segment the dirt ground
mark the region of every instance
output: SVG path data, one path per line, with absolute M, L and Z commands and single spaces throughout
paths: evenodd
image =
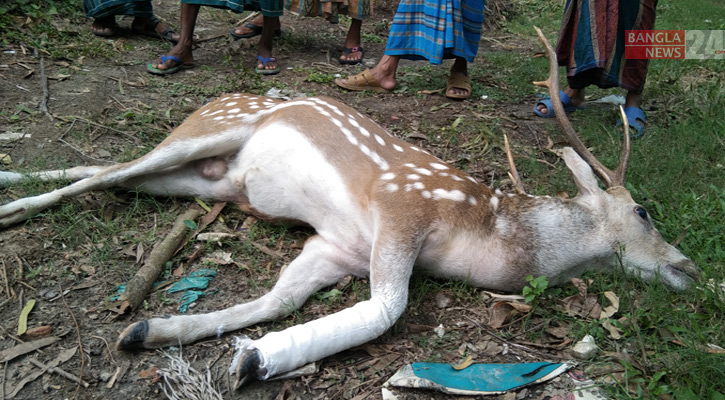
M 47 106 L 52 119 L 41 113 L 21 127 L 23 139 L 1 143 L 0 152 L 11 155 L 12 164 L 2 169 L 32 169 L 39 158 L 47 168 L 97 164 L 127 159 L 156 142 L 203 102 L 200 96 L 180 97 L 158 87 L 173 89 L 173 83 L 197 85 L 202 70 L 208 86 L 229 85 L 239 91 L 249 90 L 248 82 L 228 82 L 227 75 L 237 67 L 252 68 L 256 40 L 233 42 L 228 34 L 235 20 L 230 14 L 201 12 L 194 51 L 197 67 L 166 78 L 146 74 L 145 64 L 169 46 L 156 39 L 126 35 L 112 38 L 118 57 L 87 57 L 77 60 L 58 60 L 45 56 L 42 68 L 31 49 L 17 42 L 0 53 L 0 125 L 0 134 L 19 130 L 11 117 L 38 110 L 43 100 L 42 71 L 49 78 Z M 113 346 L 119 332 L 131 322 L 177 312 L 175 303 L 162 302 L 159 296 L 150 295 L 144 308 L 123 317 L 104 309 L 117 285 L 126 282 L 138 268 L 132 236 L 147 229 L 163 237 L 171 225 L 157 222 L 153 209 L 132 227 L 138 231 L 117 231 L 104 240 L 67 247 L 59 231 L 73 228 L 74 221 L 41 217 L 0 232 L 2 281 L 0 349 L 10 349 L 21 340 L 14 335 L 20 311 L 28 299 L 37 300 L 28 322 L 30 328 L 49 325 L 58 341 L 30 354 L 3 363 L 3 399 L 28 375 L 41 370 L 28 359 L 49 363 L 64 350 L 83 345 L 61 368 L 68 373 L 81 376 L 90 385 L 78 389 L 74 383 L 55 373 L 45 372 L 17 392 L 16 399 L 132 399 L 163 398 L 156 369 L 168 367 L 170 361 L 160 352 L 119 353 Z M 264 399 L 381 399 L 381 386 L 399 368 L 411 362 L 432 360 L 458 363 L 472 350 L 478 363 L 559 361 L 569 356 L 554 344 L 565 339 L 545 339 L 532 345 L 519 338 L 505 339 L 490 335 L 485 327 L 491 298 L 477 290 L 473 299 L 460 299 L 440 283 L 390 331 L 368 345 L 319 361 L 318 372 L 295 379 L 256 383 L 230 393 L 226 369 L 231 358 L 232 334 L 183 347 L 182 356 L 201 372 L 207 364 L 223 398 Z M 545 125 L 530 114 L 531 101 L 514 104 L 477 97 L 455 103 L 438 94 L 360 95 L 340 90 L 332 83 L 309 81 L 294 68 L 312 68 L 344 74 L 359 70 L 360 66 L 342 67 L 335 61 L 344 38 L 344 30 L 321 19 L 303 19 L 288 14 L 281 20 L 287 35 L 316 35 L 326 39 L 301 48 L 283 37 L 274 50 L 284 71 L 276 76 L 262 78 L 270 88 L 277 81 L 296 91 L 333 97 L 351 105 L 395 133 L 406 132 L 408 139 L 449 161 L 465 160 L 466 170 L 480 180 L 506 189 L 505 161 L 500 151 L 493 159 L 482 160 L 443 138 L 422 138 L 413 134 L 422 123 L 448 127 L 460 116 L 482 121 L 498 118 L 514 140 L 531 145 L 545 145 Z M 221 266 L 209 289 L 218 292 L 198 300 L 191 313 L 219 309 L 260 295 L 266 288 L 253 282 L 260 278 L 237 266 Z M 136 195 L 120 191 L 88 194 L 72 200 L 93 218 L 113 219 L 123 212 Z M 270 278 L 299 251 L 299 243 L 309 232 L 293 229 L 261 256 Z M 170 110 L 170 117 L 153 120 L 166 132 L 128 135 L 116 116 L 126 109 L 161 116 Z M 495 399 L 542 399 L 564 393 L 571 382 L 566 376 Z M 330 313 L 357 300 L 349 291 L 346 301 L 328 305 L 322 300 L 303 308 L 295 318 L 305 320 Z M 370 35 L 383 35 L 394 10 L 390 3 L 380 3 L 375 19 L 364 28 Z M 495 67 L 485 63 L 486 52 L 507 35 L 489 26 L 479 53 L 482 61 L 471 69 Z M 155 2 L 157 14 L 173 24 L 179 19 L 176 1 Z M 455 398 L 435 392 L 411 389 L 398 391 L 401 399 Z M 383 53 L 384 41 L 366 44 L 366 64 L 373 66 Z M 254 337 L 285 326 L 285 322 L 252 327 L 239 333 Z M 198 245 L 179 255 L 193 269 L 201 266 L 192 253 L 211 251 Z M 90 22 L 83 24 L 58 18 L 58 28 L 76 33 L 89 28 Z M 160 200 L 158 207 L 184 211 L 194 200 Z M 508 49 L 519 52 L 537 52 L 532 43 L 507 41 Z M 246 218 L 241 212 L 230 212 L 227 229 L 241 226 Z M 486 92 L 486 85 L 506 85 L 501 82 L 473 82 L 476 93 Z M 79 141 L 72 133 L 82 127 L 93 140 Z M 11 189 L 2 189 L 0 196 L 5 203 L 18 195 Z M 110 254 L 100 261 L 92 250 L 104 249 Z M 447 331 L 441 339 L 433 329 L 441 324 Z M 122 19 L 120 25 L 128 26 L 131 19 Z M 225 229 L 214 225 L 209 230 Z M 211 255 L 196 255 L 197 260 Z

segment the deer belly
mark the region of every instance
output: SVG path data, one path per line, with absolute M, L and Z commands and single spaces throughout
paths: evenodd
M 347 184 L 340 173 L 325 158 L 323 152 L 317 148 L 304 136 L 293 128 L 276 126 L 272 129 L 259 131 L 249 140 L 228 172 L 229 176 L 236 187 L 240 188 L 248 198 L 251 206 L 260 212 L 276 218 L 287 218 L 305 222 L 318 229 L 352 220 L 355 215 L 360 215 L 359 202 L 353 201 Z

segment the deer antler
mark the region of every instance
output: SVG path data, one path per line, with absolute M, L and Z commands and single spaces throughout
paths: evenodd
M 526 193 L 515 165 L 512 153 L 510 148 L 508 139 L 506 134 L 504 134 L 504 144 L 506 152 L 510 170 L 508 174 L 516 191 L 520 194 L 525 195 Z
M 533 82 L 536 86 L 549 88 L 549 91 L 554 113 L 566 136 L 570 144 L 579 155 L 586 161 L 605 184 L 607 188 L 619 186 L 624 186 L 625 182 L 626 171 L 629 163 L 630 149 L 630 142 L 629 127 L 627 119 L 621 106 L 620 111 L 622 115 L 624 130 L 624 142 L 620 158 L 620 162 L 615 171 L 610 170 L 605 166 L 588 150 L 586 146 L 581 140 L 566 116 L 559 94 L 559 79 L 557 58 L 553 48 L 538 27 L 534 27 L 540 40 L 546 48 L 550 63 L 550 75 L 546 81 L 541 81 Z

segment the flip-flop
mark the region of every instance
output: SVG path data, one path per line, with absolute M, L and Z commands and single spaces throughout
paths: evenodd
M 354 65 L 362 62 L 364 57 L 365 51 L 362 46 L 355 46 L 351 48 L 344 47 L 343 50 L 345 56 L 349 56 L 350 53 L 361 52 L 361 57 L 357 60 L 353 60 L 343 59 L 342 57 L 338 58 L 339 64 Z
M 263 75 L 271 75 L 278 74 L 280 71 L 279 65 L 273 69 L 266 69 L 267 63 L 272 62 L 277 62 L 277 59 L 274 57 L 266 58 L 259 55 L 255 59 L 262 62 L 262 65 L 266 68 L 259 68 L 258 65 L 255 69 L 255 73 Z
M 629 126 L 634 129 L 634 132 L 630 133 L 630 136 L 634 139 L 641 138 L 644 134 L 645 128 L 638 120 L 642 121 L 642 124 L 646 122 L 645 114 L 640 108 L 636 107 L 625 107 L 624 111 L 628 121 Z M 623 120 L 619 119 L 616 125 L 618 127 L 622 125 L 622 121 Z
M 380 86 L 368 68 L 364 70 L 364 71 L 356 75 L 347 77 L 346 79 L 339 78 L 335 80 L 335 83 L 342 88 L 353 91 L 360 91 L 369 90 L 377 92 L 387 93 L 390 91 Z
M 177 43 L 179 40 L 174 38 L 175 32 L 165 24 L 166 28 L 162 33 L 156 32 L 156 28 L 161 21 L 157 17 L 153 16 L 155 17 L 148 19 L 144 25 L 142 29 L 134 29 L 132 25 L 132 33 L 142 35 L 155 38 L 160 38 L 166 41 L 173 43 Z
M 243 34 L 239 34 L 235 32 L 239 28 L 234 28 L 230 33 L 234 38 L 236 40 L 255 37 L 262 34 L 263 27 L 248 22 L 242 26 L 250 30 L 250 32 Z M 277 37 L 281 37 L 281 29 L 277 29 L 273 34 Z
M 550 98 L 546 98 L 536 103 L 533 109 L 534 113 L 538 116 L 544 118 L 551 118 L 555 117 L 555 113 L 553 108 L 553 104 Z M 579 107 L 574 106 L 570 98 L 564 91 L 560 91 L 559 93 L 562 104 L 564 107 L 565 112 L 570 113 L 576 111 L 576 110 L 585 108 L 585 106 Z M 540 105 L 544 105 L 547 109 L 546 114 L 537 109 Z
M 470 77 L 464 73 L 458 72 L 451 72 L 448 79 L 447 84 L 445 95 L 447 98 L 459 100 L 464 100 L 469 98 L 471 94 L 471 90 Z M 453 88 L 462 89 L 467 90 L 468 94 L 464 95 L 449 94 L 449 90 Z
M 183 69 L 189 68 L 193 67 L 194 63 L 185 63 L 179 58 L 175 56 L 170 56 L 162 55 L 161 60 L 162 64 L 170 60 L 177 64 L 166 69 L 162 69 L 154 68 L 152 64 L 148 64 L 147 68 L 147 72 L 157 75 L 168 75 L 173 74 Z

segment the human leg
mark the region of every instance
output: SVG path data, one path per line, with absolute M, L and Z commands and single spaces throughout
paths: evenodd
M 367 69 L 361 73 L 344 79 L 340 78 L 336 79 L 335 83 L 339 86 L 346 89 L 355 91 L 362 90 L 388 91 L 394 89 L 396 85 L 395 76 L 400 58 L 399 56 L 384 55 L 376 66 L 371 69 Z
M 167 57 L 158 59 L 148 67 L 148 71 L 155 74 L 161 74 L 170 73 L 171 70 L 177 71 L 180 67 L 193 65 L 192 42 L 196 19 L 201 5 L 181 3 L 181 22 L 179 40 L 169 53 Z
M 364 50 L 361 45 L 361 35 L 362 19 L 352 19 L 352 21 L 345 40 L 343 53 L 339 59 L 340 63 L 345 64 L 356 64 L 362 61 L 364 54 Z
M 274 33 L 275 27 L 279 27 L 279 16 L 264 16 L 262 33 L 258 45 L 258 51 L 256 72 L 264 75 L 275 74 L 279 72 L 279 69 L 277 59 L 272 56 Z

